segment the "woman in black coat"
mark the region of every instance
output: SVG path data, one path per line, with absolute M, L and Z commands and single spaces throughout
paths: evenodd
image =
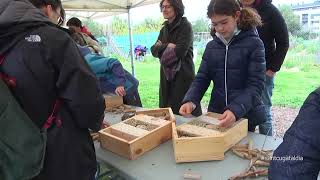
M 212 0 L 208 7 L 208 16 L 211 20 L 212 24 L 212 34 L 214 34 L 213 40 L 208 43 L 205 50 L 199 70 L 195 78 L 183 101 L 184 103 L 179 110 L 182 115 L 189 115 L 193 110 L 197 103 L 198 105 L 212 80 L 214 84 L 208 108 L 208 111 L 223 114 L 220 118 L 220 125 L 224 127 L 229 127 L 237 120 L 246 116 L 249 120 L 249 130 L 254 131 L 256 125 L 263 123 L 265 120 L 265 115 L 261 99 L 261 94 L 264 87 L 265 75 L 265 60 L 263 43 L 256 32 L 255 26 L 261 25 L 260 17 L 251 9 L 241 8 L 237 0 Z
M 267 121 L 258 127 L 261 134 L 266 134 L 272 136 L 273 129 L 272 128 L 272 120 L 271 107 L 272 105 L 271 98 L 274 86 L 274 78 L 276 74 L 280 69 L 282 65 L 289 47 L 289 40 L 287 26 L 283 17 L 277 8 L 272 4 L 272 0 L 241 0 L 242 5 L 245 7 L 250 7 L 255 8 L 260 16 L 261 16 L 263 25 L 257 28 L 260 37 L 264 43 L 266 60 L 266 79 L 265 88 L 262 94 L 262 99 L 264 103 L 267 117 Z
M 160 76 L 159 107 L 171 107 L 174 113 L 178 115 L 183 98 L 194 78 L 195 74 L 193 59 L 193 35 L 191 23 L 184 16 L 184 7 L 181 0 L 162 0 L 160 4 L 161 11 L 164 17 L 167 21 L 164 22 L 164 26 L 161 30 L 157 41 L 151 48 L 152 55 L 159 58 L 161 63 Z M 199 104 L 194 112 L 194 115 L 201 115 L 201 108 Z

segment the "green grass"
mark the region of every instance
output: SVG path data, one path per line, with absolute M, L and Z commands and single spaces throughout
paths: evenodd
M 274 94 L 272 98 L 274 105 L 279 105 L 293 107 L 297 107 L 301 106 L 304 101 L 309 94 L 318 87 L 320 86 L 320 67 L 311 65 L 308 69 L 303 71 L 306 68 L 292 70 L 288 69 L 284 69 L 277 74 L 275 81 L 275 85 Z
M 160 73 L 160 66 L 159 61 L 153 58 L 149 59 L 147 59 L 143 62 L 136 62 L 135 60 L 135 72 L 136 77 L 139 81 L 139 93 L 144 107 L 158 107 L 159 105 L 159 95 Z M 123 66 L 130 72 L 131 72 L 131 65 L 129 61 L 122 61 Z
M 289 53 L 281 71 L 277 75 L 275 79 L 275 88 L 273 94 L 272 100 L 274 105 L 278 105 L 290 107 L 297 107 L 301 106 L 303 102 L 306 98 L 310 92 L 311 92 L 319 86 L 320 86 L 320 66 L 314 65 L 314 61 L 302 59 L 297 58 L 300 56 L 293 55 Z M 160 66 L 158 60 L 149 56 L 148 55 L 144 62 L 135 62 L 135 68 L 136 76 L 140 83 L 139 87 L 139 91 L 142 101 L 144 107 L 153 108 L 158 107 L 159 97 Z M 210 97 L 211 86 L 209 88 L 202 100 L 202 104 L 208 104 Z M 129 61 L 122 61 L 124 67 L 131 73 L 131 66 Z M 197 62 L 195 66 L 197 71 L 199 67 L 201 55 L 198 55 Z

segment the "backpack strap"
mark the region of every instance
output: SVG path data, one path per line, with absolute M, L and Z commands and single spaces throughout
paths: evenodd
M 5 57 L 4 59 L 4 55 L 0 55 L 0 65 L 2 65 L 4 61 Z
M 52 127 L 53 123 L 55 123 L 59 128 L 62 124 L 62 122 L 60 118 L 57 118 L 56 114 L 60 108 L 60 104 L 61 104 L 59 99 L 58 98 L 55 102 L 51 115 L 48 118 L 42 128 L 46 130 Z M 8 86 L 12 88 L 16 87 L 16 78 L 10 77 L 4 73 L 0 71 L 0 77 Z M 5 59 L 5 56 L 0 54 L 0 66 L 4 63 Z
M 57 127 L 61 127 L 62 123 L 61 119 L 57 117 L 57 113 L 60 108 L 61 103 L 60 100 L 56 100 L 54 105 L 53 110 L 51 114 L 46 121 L 42 128 L 46 130 L 50 128 L 50 126 L 51 128 L 54 122 L 57 126 Z
M 0 71 L 0 77 L 8 86 L 12 88 L 16 87 L 16 79 L 12 77 L 7 76 L 6 74 Z M 2 65 L 5 59 L 5 56 L 4 55 L 0 55 L 0 66 Z

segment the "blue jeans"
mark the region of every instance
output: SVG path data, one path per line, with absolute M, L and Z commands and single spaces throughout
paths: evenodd
M 274 77 L 270 77 L 266 75 L 266 79 L 265 88 L 262 93 L 262 101 L 263 101 L 266 113 L 266 122 L 262 124 L 259 125 L 259 133 L 262 134 L 272 136 L 273 132 L 272 123 L 272 117 L 271 108 L 272 104 L 271 99 L 274 86 Z

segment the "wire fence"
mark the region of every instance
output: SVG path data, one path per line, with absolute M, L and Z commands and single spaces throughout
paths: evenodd
M 285 60 L 284 67 L 289 68 L 303 64 L 320 64 L 320 33 L 315 31 L 314 32 L 306 31 L 305 33 L 301 33 L 293 35 L 290 32 L 289 39 L 290 47 Z M 111 54 L 115 55 L 120 56 L 125 59 L 130 59 L 130 50 L 129 35 L 113 35 L 109 34 L 109 35 L 99 38 L 100 43 L 102 43 L 106 54 L 110 55 Z M 151 46 L 155 43 L 158 37 L 159 32 L 149 32 L 151 33 L 139 34 L 133 35 L 133 49 L 139 45 L 147 47 L 147 55 L 150 55 L 150 50 Z M 205 49 L 206 45 L 212 38 L 209 32 L 195 32 L 194 35 L 194 45 L 195 55 L 202 56 L 203 50 Z

